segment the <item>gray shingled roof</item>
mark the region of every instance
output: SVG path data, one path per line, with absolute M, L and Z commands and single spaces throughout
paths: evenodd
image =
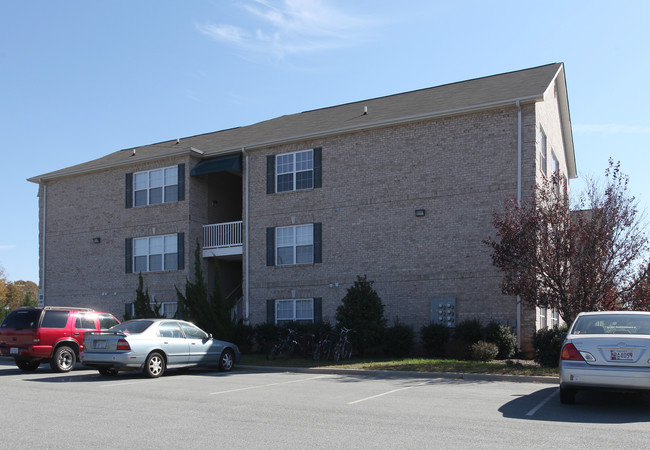
M 556 76 L 560 76 L 561 95 L 566 100 L 566 91 L 562 63 L 555 63 L 538 67 L 465 81 L 424 89 L 283 116 L 251 125 L 183 138 L 179 142 L 175 140 L 137 147 L 134 156 L 132 148 L 115 152 L 101 158 L 29 179 L 34 182 L 123 165 L 145 160 L 161 158 L 194 151 L 199 155 L 210 156 L 259 147 L 379 127 L 477 110 L 493 108 L 519 101 L 523 103 L 541 100 L 544 93 Z M 573 148 L 568 107 L 569 102 L 565 100 L 565 143 L 568 159 L 573 158 Z M 570 161 L 570 173 L 575 174 L 575 162 Z

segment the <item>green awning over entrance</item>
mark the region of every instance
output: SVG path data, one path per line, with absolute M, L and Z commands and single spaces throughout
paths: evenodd
M 241 154 L 237 154 L 228 156 L 205 160 L 200 162 L 191 170 L 190 175 L 193 176 L 197 176 L 221 172 L 227 172 L 241 174 L 242 170 L 242 161 Z

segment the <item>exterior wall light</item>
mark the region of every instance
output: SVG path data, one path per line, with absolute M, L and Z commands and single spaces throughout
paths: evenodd
M 99 237 L 95 237 L 91 240 L 93 240 L 93 243 L 98 244 L 101 242 L 101 238 Z
M 425 215 L 425 210 L 423 209 L 416 209 L 415 212 L 415 216 L 418 217 L 424 217 Z

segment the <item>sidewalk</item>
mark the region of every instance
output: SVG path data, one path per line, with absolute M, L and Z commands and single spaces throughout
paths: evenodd
M 495 374 L 466 373 L 444 372 L 426 372 L 404 371 L 380 370 L 347 369 L 335 368 L 324 368 L 320 367 L 314 368 L 288 367 L 248 365 L 239 363 L 236 367 L 262 371 L 279 372 L 289 372 L 319 374 L 331 374 L 348 375 L 361 377 L 394 378 L 429 378 L 433 379 L 437 378 L 462 380 L 469 381 L 499 381 L 556 384 L 559 383 L 558 377 L 544 376 L 511 375 Z

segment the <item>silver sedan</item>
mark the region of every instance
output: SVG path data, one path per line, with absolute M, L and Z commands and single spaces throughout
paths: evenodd
M 571 404 L 575 402 L 576 391 L 584 389 L 621 390 L 650 390 L 650 312 L 616 311 L 580 313 L 570 329 L 562 348 L 559 368 L 560 382 L 560 399 L 562 403 Z
M 237 346 L 228 342 L 217 340 L 190 322 L 170 319 L 139 319 L 124 322 L 105 331 L 87 332 L 79 360 L 87 366 L 94 367 L 103 375 L 113 375 L 122 370 L 141 370 L 146 376 L 154 378 L 162 375 L 167 368 L 182 368 L 196 366 L 211 366 L 223 371 L 230 371 L 240 359 L 241 354 Z

